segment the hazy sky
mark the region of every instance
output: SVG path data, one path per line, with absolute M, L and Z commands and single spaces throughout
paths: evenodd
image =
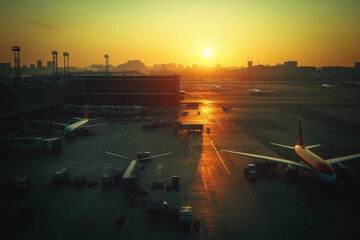
M 51 51 L 56 50 L 61 53 L 67 50 L 70 54 L 70 65 L 81 66 L 104 63 L 104 53 L 110 54 L 110 64 L 117 65 L 129 60 L 138 59 L 149 65 L 161 63 L 182 63 L 186 65 L 194 64 L 209 66 L 219 63 L 224 66 L 244 66 L 248 59 L 265 64 L 274 64 L 289 60 L 297 60 L 300 65 L 322 66 L 327 65 L 354 66 L 354 62 L 360 62 L 360 0 L 216 0 L 180 0 L 64 0 L 60 1 L 44 0 L 0 0 L 0 62 L 14 62 L 11 47 L 18 44 L 21 48 L 21 65 L 33 64 L 39 59 L 44 62 L 52 60 Z M 212 55 L 206 59 L 203 54 L 204 49 L 212 50 Z M 63 56 L 59 55 L 59 66 L 62 66 Z

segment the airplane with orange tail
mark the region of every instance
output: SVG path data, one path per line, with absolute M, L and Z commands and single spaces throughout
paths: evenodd
M 62 123 L 54 122 L 52 123 L 54 124 L 61 125 L 65 127 L 63 133 L 64 136 L 70 136 L 74 134 L 84 130 L 89 131 L 91 127 L 109 124 L 107 123 L 103 123 L 88 125 L 89 121 L 92 120 L 97 120 L 102 119 L 102 117 L 93 119 L 89 119 L 88 116 L 88 104 L 86 107 L 86 111 L 84 117 L 85 118 L 80 118 L 72 117 L 75 119 L 80 121 L 74 123 L 70 125 Z
M 334 183 L 336 180 L 336 173 L 332 165 L 351 159 L 360 158 L 360 154 L 356 154 L 340 157 L 325 160 L 317 155 L 310 151 L 310 149 L 320 146 L 321 144 L 314 145 L 310 146 L 305 146 L 303 141 L 302 134 L 301 120 L 299 120 L 299 138 L 298 142 L 294 147 L 275 143 L 270 144 L 294 150 L 295 154 L 300 160 L 300 162 L 296 162 L 289 160 L 278 158 L 241 152 L 237 152 L 229 150 L 221 150 L 219 151 L 235 154 L 267 160 L 280 163 L 286 164 L 290 167 L 292 167 L 304 169 L 312 174 L 319 179 L 325 182 L 330 183 Z

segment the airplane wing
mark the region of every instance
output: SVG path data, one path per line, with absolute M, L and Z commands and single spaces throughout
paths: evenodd
M 282 147 L 290 149 L 295 149 L 293 148 L 295 147 L 286 145 L 274 143 L 270 143 L 270 144 Z
M 161 154 L 153 156 L 151 156 L 146 158 L 136 159 L 139 160 L 145 160 L 159 157 L 171 154 L 173 153 L 169 152 L 167 153 Z
M 256 158 L 268 160 L 281 163 L 290 165 L 302 168 L 307 170 L 311 170 L 311 169 L 303 164 L 289 160 L 278 158 L 266 156 L 260 155 L 251 154 L 247 153 L 238 152 L 227 150 L 221 150 L 219 151 L 226 152 L 241 155 L 250 157 L 254 157 Z
M 52 124 L 54 124 L 64 126 L 66 127 L 70 125 L 68 124 L 67 124 L 56 122 L 52 122 Z
M 277 92 L 277 90 L 273 90 L 263 91 L 264 90 L 260 91 L 264 94 L 267 94 Z
M 117 154 L 109 152 L 104 152 L 106 153 L 110 155 L 111 155 L 123 158 L 131 160 L 131 158 Z
M 103 119 L 105 117 L 100 117 L 96 118 L 94 118 L 88 119 L 91 121 Z M 82 120 L 82 119 L 81 118 L 81 120 Z
M 286 145 L 274 143 L 270 143 L 270 144 L 286 148 L 291 149 L 295 149 L 293 148 L 295 147 Z M 317 145 L 306 146 L 306 149 L 311 149 L 322 145 L 320 144 L 315 144 Z
M 360 154 L 354 154 L 352 155 L 346 156 L 334 158 L 326 160 L 329 164 L 333 164 L 341 162 L 352 159 L 356 158 L 360 158 Z
M 95 126 L 106 125 L 110 123 L 100 123 L 98 124 L 87 125 L 83 126 L 86 128 L 87 127 L 94 127 Z
M 305 146 L 306 149 L 311 149 L 322 145 L 320 144 L 315 144 L 317 145 Z
M 73 117 L 73 119 L 81 121 L 81 120 L 85 120 L 83 118 Z

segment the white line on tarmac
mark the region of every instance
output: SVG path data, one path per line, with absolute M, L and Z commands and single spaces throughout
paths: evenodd
M 123 234 L 125 231 L 130 217 L 131 213 L 131 212 L 130 210 L 125 224 L 125 225 L 120 237 L 121 240 L 123 236 Z
M 211 139 L 210 141 L 214 149 L 222 163 L 224 167 L 228 173 L 228 175 L 231 175 L 229 171 L 224 162 L 219 154 L 212 141 Z
M 223 131 L 225 129 L 223 127 L 218 120 L 215 121 L 219 124 L 218 125 L 222 128 Z

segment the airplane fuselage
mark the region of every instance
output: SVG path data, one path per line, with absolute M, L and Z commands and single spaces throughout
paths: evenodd
M 263 95 L 264 94 L 261 90 L 257 89 L 254 89 L 254 88 L 250 90 L 250 94 L 255 95 Z
M 320 180 L 331 183 L 334 183 L 336 179 L 336 175 L 335 171 L 332 166 L 323 159 L 304 147 L 299 145 L 295 145 L 294 150 L 295 148 L 295 153 L 298 158 L 300 158 L 300 162 L 305 165 L 309 167 L 313 170 L 313 174 L 315 174 Z
M 80 121 L 79 121 L 66 127 L 63 132 L 64 137 L 65 136 L 69 136 L 80 130 L 83 126 L 89 122 L 89 119 L 85 119 Z

